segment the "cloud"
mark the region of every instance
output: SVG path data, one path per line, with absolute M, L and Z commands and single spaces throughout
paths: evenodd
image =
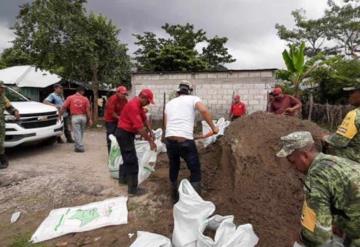
M 2 51 L 2 50 L 12 46 L 11 42 L 15 37 L 13 30 L 10 30 L 7 23 L 1 22 L 0 23 L 0 51 Z
M 131 34 L 149 31 L 163 35 L 161 26 L 167 22 L 171 24 L 184 24 L 188 22 L 194 24 L 196 28 L 203 28 L 209 36 L 219 35 L 229 37 L 227 46 L 237 61 L 227 67 L 234 68 L 248 68 L 277 67 L 282 66 L 281 52 L 286 46 L 277 36 L 275 28 L 276 22 L 290 27 L 294 25 L 290 11 L 301 8 L 306 10 L 308 16 L 313 18 L 321 16 L 326 6 L 327 0 L 203 0 L 107 0 L 103 1 L 95 0 L 88 0 L 87 9 L 107 16 L 121 29 L 120 38 L 123 43 L 127 43 L 131 53 L 136 50 L 135 39 Z M 5 28 L 13 24 L 18 11 L 18 6 L 27 0 L 1 0 L 0 7 L 0 50 L 9 45 L 7 41 L 13 38 L 12 32 Z
M 108 4 L 95 0 L 90 0 L 88 4 L 89 9 L 102 13 L 112 19 L 122 30 L 120 36 L 121 39 L 129 44 L 129 48 L 131 52 L 137 50 L 131 33 L 141 33 L 145 31 L 151 31 L 158 34 L 162 34 L 161 26 L 167 22 L 171 24 L 183 24 L 187 22 L 194 24 L 196 28 L 202 28 L 211 36 L 217 35 L 229 37 L 229 41 L 227 46 L 237 61 L 227 67 L 234 68 L 248 68 L 277 67 L 282 66 L 281 55 L 281 51 L 285 48 L 285 44 L 277 37 L 275 27 L 276 23 L 284 24 L 291 27 L 293 24 L 291 13 L 294 9 L 304 8 L 310 17 L 317 17 L 321 15 L 326 5 L 326 0 L 274 0 L 270 1 L 264 0 L 197 0 L 193 1 L 187 0 L 173 0 L 169 1 L 159 0 L 113 0 Z

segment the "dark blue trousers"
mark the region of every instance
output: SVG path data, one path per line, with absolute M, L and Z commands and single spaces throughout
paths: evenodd
M 194 140 L 188 140 L 181 142 L 167 139 L 166 142 L 167 152 L 170 164 L 169 173 L 170 181 L 173 183 L 177 182 L 179 172 L 180 168 L 180 157 L 186 162 L 187 166 L 191 173 L 190 182 L 201 182 L 201 167 L 197 150 L 196 145 Z

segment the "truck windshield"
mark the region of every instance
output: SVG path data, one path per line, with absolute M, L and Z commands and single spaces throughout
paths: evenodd
M 24 102 L 29 101 L 28 99 L 20 94 L 14 90 L 8 87 L 6 87 L 6 89 L 5 94 L 9 101 L 14 102 Z

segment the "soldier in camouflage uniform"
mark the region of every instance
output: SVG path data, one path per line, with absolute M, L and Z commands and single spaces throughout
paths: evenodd
M 4 113 L 5 109 L 9 114 L 15 115 L 16 119 L 19 119 L 20 116 L 18 111 L 11 105 L 10 101 L 6 98 L 5 93 L 5 87 L 3 81 L 0 81 L 0 169 L 3 169 L 8 167 L 8 160 L 5 154 L 4 144 L 5 138 L 5 120 Z
M 306 131 L 298 131 L 281 138 L 283 146 L 279 153 L 277 153 L 277 157 L 285 157 L 301 172 L 306 174 L 304 190 L 305 196 L 301 221 L 302 225 L 301 240 L 305 246 L 309 247 L 316 246 L 335 246 L 360 247 L 360 164 L 347 159 L 320 153 L 315 146 L 311 133 Z M 336 238 L 333 232 L 333 228 L 337 229 L 338 235 L 341 231 L 341 238 Z M 341 243 L 335 239 L 341 239 Z
M 350 91 L 349 103 L 357 108 L 348 113 L 344 119 L 342 123 L 338 128 L 337 132 L 329 136 L 324 136 L 324 141 L 330 145 L 327 153 L 330 153 L 342 157 L 347 158 L 360 163 L 360 106 L 360 85 L 356 85 L 352 87 L 344 88 L 344 91 Z

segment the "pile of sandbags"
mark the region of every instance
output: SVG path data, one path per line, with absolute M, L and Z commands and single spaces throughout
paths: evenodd
M 258 238 L 254 232 L 250 224 L 241 225 L 237 227 L 234 222 L 234 216 L 223 216 L 217 215 L 211 216 L 215 211 L 215 206 L 212 202 L 203 200 L 193 188 L 188 180 L 184 179 L 180 184 L 179 189 L 179 201 L 175 204 L 173 213 L 174 217 L 174 229 L 172 237 L 172 246 L 177 247 L 252 247 L 257 244 Z M 144 232 L 138 232 L 138 237 L 131 247 L 171 247 L 170 240 L 163 236 L 156 234 Z M 208 230 L 215 232 L 214 238 L 208 237 L 205 232 Z

